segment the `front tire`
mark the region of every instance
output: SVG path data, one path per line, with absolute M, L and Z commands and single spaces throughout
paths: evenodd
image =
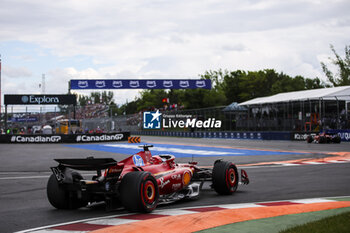
M 148 172 L 140 171 L 136 171 L 125 174 L 121 182 L 120 189 L 120 197 L 122 205 L 128 210 L 134 212 L 144 212 L 148 213 L 155 209 L 158 203 L 159 199 L 159 191 L 156 179 Z
M 215 191 L 219 194 L 224 195 L 228 195 L 233 193 L 237 190 L 238 184 L 238 180 L 239 178 L 237 168 L 234 164 L 226 161 L 219 161 L 215 162 L 212 174 L 212 179 L 213 185 L 212 185 Z

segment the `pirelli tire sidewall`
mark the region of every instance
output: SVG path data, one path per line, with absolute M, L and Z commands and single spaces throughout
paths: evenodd
M 125 174 L 119 187 L 120 196 L 120 200 L 123 206 L 128 210 L 134 212 L 142 212 L 149 213 L 157 207 L 159 199 L 159 190 L 156 179 L 154 177 L 151 173 L 143 171 L 136 171 Z
M 233 193 L 237 190 L 239 179 L 237 168 L 233 163 L 225 161 L 216 161 L 214 165 L 212 176 L 213 187 L 216 192 L 221 195 L 229 195 Z

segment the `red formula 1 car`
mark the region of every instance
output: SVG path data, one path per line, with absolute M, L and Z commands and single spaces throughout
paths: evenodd
M 51 168 L 53 173 L 49 179 L 47 186 L 47 194 L 49 202 L 55 207 L 59 209 L 75 209 L 85 206 L 89 203 L 105 201 L 108 209 L 114 209 L 123 206 L 130 211 L 151 212 L 160 203 L 168 203 L 187 198 L 193 198 L 198 196 L 204 182 L 207 181 L 213 182 L 211 186 L 218 194 L 225 195 L 231 194 L 235 192 L 239 184 L 248 184 L 249 180 L 246 172 L 241 169 L 241 177 L 239 182 L 239 174 L 237 168 L 233 163 L 220 160 L 215 161 L 213 168 L 202 168 L 198 167 L 196 162 L 190 162 L 186 164 L 181 164 L 175 163 L 175 157 L 169 154 L 152 156 L 149 148 L 153 145 L 143 145 L 143 150 L 119 162 L 111 158 L 95 158 L 91 157 L 84 159 L 55 159 L 60 165 Z M 76 170 L 97 171 L 97 175 L 88 180 L 82 177 Z
M 339 143 L 341 142 L 341 138 L 338 134 L 334 133 L 327 133 L 323 132 L 319 134 L 314 136 L 310 135 L 306 139 L 308 143 L 313 143 L 311 142 L 320 143 Z

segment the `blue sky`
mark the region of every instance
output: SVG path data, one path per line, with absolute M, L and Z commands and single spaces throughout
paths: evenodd
M 43 73 L 46 77 L 46 93 L 62 94 L 67 92 L 67 83 L 70 79 L 145 78 L 197 78 L 207 70 L 228 69 L 258 70 L 269 68 L 293 76 L 300 75 L 311 78 L 318 77 L 325 80 L 320 64 L 321 61 L 329 63 L 328 57 L 332 55 L 329 45 L 333 44 L 338 53 L 343 54 L 345 45 L 349 45 L 350 25 L 350 2 L 346 0 L 323 1 L 319 0 L 293 0 L 289 1 L 269 0 L 260 1 L 256 0 L 239 1 L 233 0 L 216 1 L 212 0 L 193 1 L 183 0 L 173 1 L 161 0 L 134 0 L 126 1 L 88 0 L 84 1 L 74 0 L 51 1 L 43 0 L 0 0 L 0 52 L 2 60 L 2 94 L 20 94 L 41 93 L 39 85 Z M 121 104 L 134 99 L 138 91 L 114 91 L 116 103 Z

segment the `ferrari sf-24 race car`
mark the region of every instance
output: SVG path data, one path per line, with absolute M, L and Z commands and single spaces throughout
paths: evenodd
M 246 171 L 242 170 L 240 178 L 236 165 L 230 162 L 219 160 L 215 161 L 213 168 L 201 168 L 197 166 L 197 162 L 191 162 L 184 164 L 175 163 L 175 156 L 166 154 L 152 156 L 149 149 L 153 145 L 143 145 L 143 150 L 119 162 L 116 161 L 112 158 L 97 158 L 89 157 L 85 159 L 54 159 L 60 164 L 55 167 L 50 167 L 53 173 L 50 177 L 47 184 L 47 196 L 50 203 L 57 209 L 75 209 L 86 206 L 90 203 L 105 201 L 106 208 L 110 210 L 122 207 L 130 211 L 145 212 L 150 212 L 155 209 L 158 204 L 165 203 L 169 203 L 183 199 L 191 199 L 197 197 L 202 189 L 203 183 L 207 181 L 212 182 L 211 186 L 219 195 L 228 195 L 235 192 L 239 184 L 248 184 L 249 180 Z M 97 171 L 97 174 L 90 179 L 85 179 L 75 170 L 92 171 Z

